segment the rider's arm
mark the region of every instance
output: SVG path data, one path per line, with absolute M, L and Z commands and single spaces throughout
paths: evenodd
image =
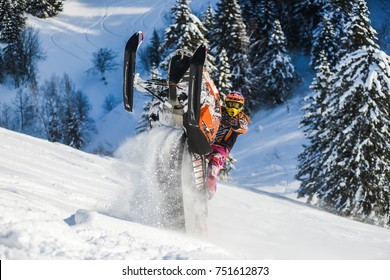
M 237 133 L 242 134 L 246 133 L 248 129 L 249 118 L 245 113 L 241 112 L 240 112 L 238 116 L 239 120 L 238 122 L 238 126 L 236 127 L 232 127 L 232 130 Z

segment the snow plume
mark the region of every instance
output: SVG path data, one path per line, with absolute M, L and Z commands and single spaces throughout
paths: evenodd
M 120 168 L 121 176 L 126 176 L 128 180 L 128 185 L 126 194 L 119 197 L 117 207 L 113 210 L 114 214 L 126 219 L 136 222 L 157 227 L 163 227 L 168 215 L 163 205 L 166 201 L 167 194 L 177 177 L 171 163 L 177 164 L 177 160 L 179 151 L 172 151 L 172 147 L 177 147 L 184 130 L 167 127 L 156 127 L 149 131 L 138 135 L 129 139 L 116 151 L 115 156 L 123 161 L 125 164 Z M 161 189 L 159 184 L 164 173 L 169 175 L 163 178 L 165 187 Z

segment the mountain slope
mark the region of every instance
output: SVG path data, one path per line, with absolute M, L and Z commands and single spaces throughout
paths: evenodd
M 132 179 L 139 170 L 137 166 L 109 158 L 103 158 L 81 152 L 60 144 L 56 144 L 0 129 L 0 230 L 0 259 L 125 259 L 188 259 L 231 258 L 225 251 L 215 246 L 178 233 L 168 232 L 112 217 L 113 213 L 124 213 L 130 206 L 122 204 L 121 197 L 129 195 L 134 189 L 135 184 Z M 120 176 L 121 171 L 131 175 Z
M 6 130 L 0 129 L 0 222 L 0 259 L 7 259 L 236 259 L 390 259 L 390 242 L 388 238 L 388 230 L 344 219 L 288 199 L 221 184 L 214 199 L 209 202 L 209 234 L 201 239 L 169 231 L 159 229 L 133 222 L 134 197 L 148 154 L 140 152 L 139 146 L 157 142 L 165 131 L 154 132 L 128 139 L 119 150 L 116 158 L 104 158 L 75 150 L 63 145 L 48 142 Z M 142 200 L 136 203 L 150 203 Z

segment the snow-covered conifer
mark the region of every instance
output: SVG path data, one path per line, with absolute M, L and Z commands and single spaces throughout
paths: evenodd
M 214 18 L 215 26 L 214 30 L 212 32 L 212 36 L 218 40 L 211 42 L 211 49 L 214 55 L 219 55 L 224 48 L 225 50 L 231 66 L 233 89 L 241 91 L 244 95 L 249 94 L 245 91 L 244 87 L 247 80 L 246 78 L 249 72 L 248 65 L 247 50 L 248 52 L 249 39 L 247 35 L 246 28 L 241 13 L 241 9 L 236 0 L 220 0 L 217 4 L 216 14 Z
M 68 107 L 66 111 L 65 120 L 65 124 L 64 143 L 65 144 L 72 147 L 77 149 L 81 149 L 85 142 L 82 135 L 81 126 L 81 122 L 77 115 L 77 113 L 70 110 L 72 109 Z
M 26 2 L 26 12 L 34 16 L 41 18 L 45 18 L 52 17 L 56 15 L 63 10 L 63 1 L 59 0 L 30 0 Z
M 151 65 L 156 67 L 160 64 L 161 58 L 161 56 L 159 52 L 159 48 L 161 44 L 161 40 L 159 35 L 156 29 L 154 29 L 152 37 L 150 43 L 150 45 L 147 50 L 147 53 L 150 60 Z
M 211 34 L 211 30 L 213 30 L 214 26 L 214 18 L 215 12 L 212 6 L 209 2 L 208 7 L 203 16 L 202 20 L 204 27 L 206 31 L 205 36 L 205 44 L 206 42 L 209 44 L 214 40 L 218 40 L 218 38 L 213 38 Z M 206 61 L 206 66 L 209 72 L 211 72 L 212 76 L 214 75 L 212 74 L 218 73 L 218 70 L 215 64 L 216 64 L 216 59 L 217 59 L 211 52 L 207 52 Z
M 203 24 L 206 30 L 206 35 L 205 33 L 206 39 L 210 41 L 210 32 L 214 27 L 214 18 L 215 12 L 211 4 L 212 3 L 209 3 L 207 9 L 204 13 L 203 18 Z
M 278 19 L 276 6 L 274 1 L 270 0 L 259 0 L 257 6 L 253 7 L 252 15 L 251 19 L 252 25 L 256 25 L 256 29 L 251 31 L 250 42 L 250 54 L 254 69 L 258 65 L 263 56 L 267 49 L 268 44 L 270 35 L 274 26 L 274 22 Z M 256 24 L 252 23 L 256 20 Z
M 349 49 L 353 51 L 363 46 L 371 46 L 374 48 L 380 48 L 376 42 L 378 41 L 377 32 L 372 28 L 370 19 L 368 18 L 369 14 L 368 8 L 365 0 L 357 0 L 353 3 L 350 20 L 346 25 L 347 35 L 348 39 Z
M 370 38 L 365 41 L 364 45 L 352 52 L 345 55 L 338 64 L 332 77 L 326 81 L 317 82 L 317 86 L 326 85 L 330 87 L 318 114 L 319 119 L 313 121 L 311 149 L 311 160 L 302 161 L 302 156 L 299 176 L 302 182 L 299 194 L 311 198 L 316 195 L 318 205 L 339 214 L 353 217 L 357 219 L 383 225 L 390 225 L 390 134 L 389 130 L 390 112 L 390 57 L 383 52 L 377 49 Z
M 342 59 L 338 68 L 331 81 L 332 86 L 331 90 L 332 94 L 326 102 L 329 104 L 325 113 L 327 117 L 327 128 L 322 131 L 323 134 L 329 134 L 333 139 L 322 153 L 320 183 L 317 194 L 320 206 L 344 215 L 351 216 L 364 221 L 369 221 L 380 224 L 390 224 L 390 132 L 389 128 L 390 114 L 390 58 L 383 52 L 370 46 L 364 46 L 359 49 L 347 55 Z
M 207 43 L 205 36 L 206 30 L 199 18 L 194 15 L 191 11 L 189 7 L 190 0 L 177 0 L 175 6 L 171 10 L 174 17 L 174 23 L 168 27 L 165 31 L 165 38 L 160 49 L 160 53 L 164 53 L 167 55 L 172 53 L 178 49 L 183 49 L 188 50 L 192 52 L 195 51 L 198 46 L 203 43 Z M 164 60 L 161 67 L 167 67 L 168 63 L 169 57 Z
M 291 14 L 292 19 L 291 21 L 292 25 L 290 34 L 289 39 L 289 46 L 298 47 L 296 46 L 303 47 L 305 51 L 309 52 L 311 48 L 312 36 L 312 32 L 316 27 L 319 21 L 319 14 L 320 8 L 323 4 L 324 0 L 298 0 L 293 2 L 291 10 L 292 16 Z
M 218 70 L 216 73 L 215 78 L 216 76 L 215 82 L 221 94 L 224 95 L 228 94 L 232 89 L 232 85 L 231 81 L 232 77 L 231 75 L 230 68 L 229 60 L 226 53 L 225 49 L 222 49 L 221 54 L 217 57 L 217 61 L 216 66 Z
M 261 10 L 264 5 L 263 3 L 269 1 L 267 0 L 238 0 L 239 5 L 240 4 L 242 11 L 242 16 L 247 29 L 248 36 L 252 39 L 254 37 L 258 38 L 259 37 L 255 34 L 258 34 L 261 29 L 262 31 L 262 27 L 259 23 L 264 15 Z
M 353 2 L 345 0 L 329 0 L 324 4 L 323 9 L 323 14 L 327 14 L 331 25 L 333 25 L 335 45 L 339 47 L 334 54 L 334 61 L 339 61 L 341 57 L 350 51 L 348 48 L 349 44 L 348 42 L 347 27 L 346 27 L 351 18 L 352 6 Z
M 301 181 L 301 185 L 298 192 L 298 196 L 301 197 L 307 196 L 309 201 L 311 202 L 314 194 L 316 193 L 318 185 L 315 180 L 319 179 L 318 173 L 322 170 L 319 162 L 321 158 L 321 153 L 331 140 L 327 135 L 323 135 L 322 131 L 326 128 L 326 116 L 323 114 L 326 108 L 324 101 L 326 97 L 331 95 L 329 80 L 332 75 L 330 64 L 324 50 L 321 50 L 318 55 L 318 64 L 315 68 L 316 72 L 316 76 L 313 81 L 310 87 L 314 92 L 306 97 L 305 96 L 304 116 L 301 121 L 301 124 L 304 128 L 305 135 L 310 141 L 309 145 L 306 145 L 304 150 L 298 157 L 299 163 L 297 179 Z
M 257 107 L 262 97 L 262 85 L 258 82 L 263 80 L 262 77 L 264 69 L 263 61 L 265 53 L 269 50 L 269 46 L 268 46 L 273 29 L 274 23 L 277 18 L 277 14 L 275 2 L 270 0 L 258 0 L 255 6 L 252 7 L 253 11 L 247 12 L 251 15 L 251 19 L 249 19 L 256 28 L 251 32 L 249 52 L 252 77 L 250 93 L 247 99 L 250 108 Z M 247 9 L 251 9 L 250 4 Z
M 276 20 L 271 34 L 266 53 L 265 53 L 261 62 L 262 68 L 262 73 L 261 71 L 258 87 L 262 89 L 265 101 L 275 104 L 279 104 L 287 101 L 287 97 L 291 94 L 291 87 L 295 74 L 294 66 L 292 65 L 291 58 L 286 49 L 285 37 L 279 21 Z
M 4 79 L 5 61 L 4 63 L 3 52 L 3 51 L 0 47 L 0 84 L 3 83 Z
M 145 68 L 146 70 L 150 71 L 152 67 L 153 63 L 156 67 L 158 67 L 161 61 L 161 55 L 160 51 L 161 43 L 160 35 L 156 29 L 154 29 L 151 38 L 147 47 L 140 50 L 139 51 L 140 58 L 141 62 Z
M 313 88 L 316 92 L 316 96 L 303 121 L 308 128 L 306 131 L 311 143 L 300 156 L 300 170 L 297 177 L 301 180 L 302 184 L 298 192 L 299 196 L 308 196 L 308 200 L 330 211 L 366 222 L 370 222 L 380 225 L 390 225 L 390 135 L 389 127 L 390 115 L 390 57 L 378 49 L 375 33 L 370 26 L 364 1 L 355 1 L 352 7 L 349 2 L 335 0 L 330 3 L 338 3 L 338 9 L 333 13 L 344 14 L 345 23 L 344 38 L 345 54 L 334 69 L 330 79 L 323 69 L 317 73 L 321 73 L 313 83 Z
M 339 53 L 339 46 L 336 40 L 334 26 L 330 19 L 329 13 L 324 12 L 322 15 L 321 21 L 313 32 L 313 39 L 311 53 L 311 59 L 310 64 L 314 70 L 323 60 L 324 55 L 330 67 L 335 67 L 338 61 Z
M 18 39 L 20 34 L 24 28 L 26 23 L 26 18 L 23 13 L 25 9 L 25 0 L 16 1 L 6 0 L 0 0 L 0 42 L 9 43 L 14 43 Z

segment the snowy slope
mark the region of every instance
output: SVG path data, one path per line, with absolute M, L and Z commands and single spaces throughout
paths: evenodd
M 78 151 L 61 145 L 39 140 L 2 129 L 0 129 L 0 214 L 0 259 L 175 259 L 192 259 L 231 258 L 227 252 L 213 245 L 176 233 L 161 230 L 114 218 L 109 214 L 114 212 L 123 214 L 123 208 L 128 209 L 128 205 L 121 205 L 121 198 L 134 190 L 133 176 L 139 172 L 139 167 L 109 158 L 103 158 Z M 131 175 L 120 176 L 121 171 Z
M 258 188 L 280 194 L 287 195 L 295 191 L 298 186 L 294 178 L 296 173 L 297 155 L 303 150 L 302 144 L 306 142 L 299 123 L 301 119 L 302 96 L 299 96 L 290 101 L 289 108 L 282 106 L 278 108 L 263 110 L 256 114 L 251 121 L 249 132 L 239 138 L 236 145 L 232 151 L 233 156 L 239 160 L 235 165 L 236 169 L 232 174 L 232 178 L 234 182 L 244 187 Z
M 137 189 L 140 175 L 145 168 L 147 156 L 141 159 L 138 150 L 129 148 L 152 143 L 158 141 L 161 132 L 129 139 L 122 147 L 117 159 L 105 158 L 78 151 L 62 145 L 36 139 L 0 128 L 0 259 L 7 259 L 390 259 L 390 243 L 388 230 L 344 219 L 288 199 L 220 184 L 217 195 L 209 204 L 209 235 L 199 239 L 179 233 L 163 230 L 132 222 L 131 214 L 134 207 L 132 197 Z M 124 157 L 123 151 L 128 151 Z

